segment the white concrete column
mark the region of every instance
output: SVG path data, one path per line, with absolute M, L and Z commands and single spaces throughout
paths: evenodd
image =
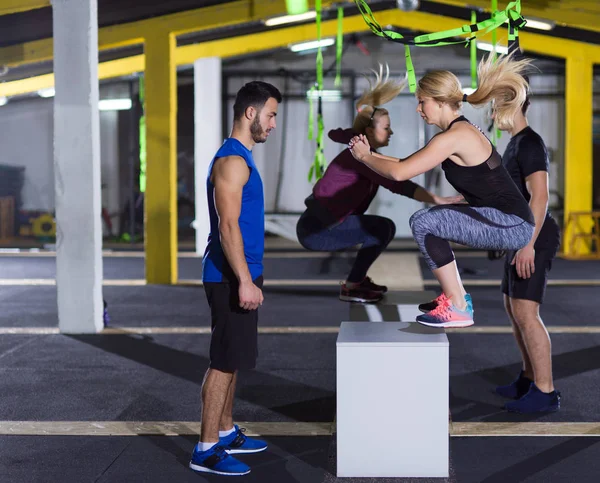
M 202 256 L 205 250 L 210 229 L 206 191 L 206 180 L 209 166 L 216 152 L 223 142 L 222 127 L 222 90 L 221 59 L 217 57 L 199 59 L 194 63 L 195 119 L 195 162 L 194 166 L 195 180 L 195 219 L 196 241 L 196 253 Z
M 56 95 L 54 101 L 54 162 L 57 232 L 57 299 L 60 331 L 64 333 L 93 333 L 102 329 L 102 265 L 100 153 L 99 119 L 98 106 L 99 93 L 97 68 L 98 50 L 97 0 L 52 0 L 53 13 L 54 65 Z

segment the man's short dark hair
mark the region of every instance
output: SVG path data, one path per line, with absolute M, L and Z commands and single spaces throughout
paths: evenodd
M 529 93 L 526 97 L 526 99 L 522 106 L 521 110 L 523 115 L 526 115 L 528 110 L 530 106 L 530 98 Z
M 234 120 L 239 120 L 244 114 L 247 108 L 252 106 L 253 107 L 260 111 L 269 98 L 274 98 L 278 103 L 282 103 L 282 97 L 280 91 L 274 86 L 268 83 L 261 81 L 253 81 L 246 84 L 238 91 L 234 105 Z

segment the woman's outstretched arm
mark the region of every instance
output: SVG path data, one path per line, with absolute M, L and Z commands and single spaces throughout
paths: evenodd
M 397 181 L 407 180 L 432 169 L 441 163 L 455 152 L 456 134 L 448 132 L 444 132 L 437 135 L 422 149 L 406 158 L 402 159 L 371 153 L 370 146 L 364 135 L 354 137 L 349 145 L 354 157 L 382 176 Z

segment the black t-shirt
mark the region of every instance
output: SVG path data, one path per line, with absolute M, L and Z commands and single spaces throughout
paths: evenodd
M 502 157 L 502 163 L 528 203 L 531 198 L 526 186 L 526 178 L 536 172 L 541 171 L 548 172 L 549 168 L 548 152 L 542 138 L 529 127 L 527 127 L 512 137 Z M 545 220 L 534 246 L 537 249 L 556 249 L 560 244 L 560 236 L 559 227 L 548 211 Z
M 489 207 L 497 209 L 507 214 L 516 215 L 530 224 L 534 224 L 534 218 L 527 202 L 503 166 L 501 157 L 490 143 L 492 152 L 488 159 L 476 166 L 465 166 L 459 165 L 448 159 L 442 163 L 442 168 L 445 172 L 446 178 L 455 189 L 464 196 L 465 200 L 473 207 Z M 451 123 L 449 128 L 456 122 L 469 122 L 464 116 L 460 116 Z

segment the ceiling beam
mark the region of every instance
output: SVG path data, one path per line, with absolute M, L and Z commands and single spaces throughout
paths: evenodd
M 130 75 L 137 72 L 143 72 L 145 69 L 145 55 L 138 55 L 112 61 L 104 62 L 98 64 L 98 79 L 102 80 Z M 50 73 L 16 81 L 11 81 L 0 84 L 0 96 L 5 97 L 34 93 L 42 89 L 54 87 L 54 74 Z
M 12 14 L 51 6 L 50 0 L 0 0 L 0 16 Z
M 198 58 L 213 56 L 228 58 L 286 47 L 290 44 L 314 39 L 315 33 L 314 24 L 310 24 L 217 40 L 178 47 L 175 59 L 178 66 L 191 64 Z M 585 58 L 600 65 L 600 46 L 527 32 L 520 32 L 520 44 L 526 52 L 562 58 L 574 57 Z M 403 12 L 393 9 L 375 13 L 376 17 L 382 25 L 393 25 L 407 29 L 417 27 L 420 31 L 432 32 L 460 27 L 463 22 L 456 19 L 419 12 Z M 99 79 L 105 79 L 135 74 L 144 70 L 144 54 L 99 64 Z M 11 96 L 35 92 L 41 88 L 54 86 L 54 79 L 52 73 L 27 79 L 0 83 L 0 96 Z M 368 27 L 360 15 L 348 16 L 344 21 L 344 33 L 348 34 L 368 31 Z M 327 37 L 335 35 L 337 28 L 337 20 L 323 21 L 322 36 Z M 403 68 L 403 51 L 399 45 L 399 55 L 390 61 Z M 500 43 L 506 43 L 506 30 L 502 29 L 499 36 Z M 484 39 L 491 41 L 491 35 Z M 417 68 L 427 67 L 416 65 Z
M 314 23 L 299 26 L 291 27 L 246 35 L 182 46 L 178 48 L 176 53 L 177 65 L 186 65 L 191 64 L 199 58 L 211 56 L 218 56 L 222 58 L 226 58 L 239 56 L 286 47 L 291 44 L 313 40 L 317 37 Z M 360 15 L 344 17 L 343 35 L 368 31 L 368 27 Z M 337 30 L 337 20 L 329 20 L 322 23 L 322 37 L 335 37 Z M 384 22 L 390 17 L 386 12 L 382 12 L 381 18 Z
M 185 11 L 138 21 L 111 26 L 98 29 L 99 50 L 114 49 L 143 43 L 144 39 L 154 35 L 158 32 L 169 32 L 178 35 L 215 29 L 241 24 L 286 14 L 286 0 L 239 0 L 215 6 Z M 27 64 L 45 62 L 53 59 L 53 38 L 48 38 L 7 47 L 0 48 L 0 65 L 14 67 Z M 331 5 L 334 0 L 323 0 L 323 8 Z M 314 6 L 314 0 L 309 3 Z M 34 0 L 40 2 L 44 0 Z

